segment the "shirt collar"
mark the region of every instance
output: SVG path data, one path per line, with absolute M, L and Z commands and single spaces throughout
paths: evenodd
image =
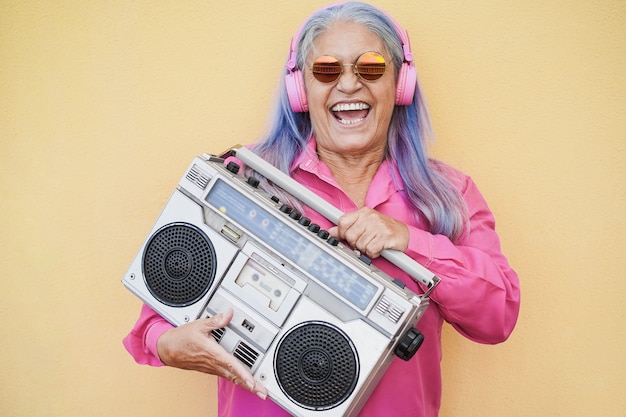
M 384 160 L 378 169 L 373 179 L 366 197 L 366 206 L 373 208 L 389 199 L 393 194 L 405 190 L 400 181 L 400 174 L 396 165 Z M 299 169 L 314 175 L 328 184 L 340 189 L 340 187 L 333 177 L 329 168 L 318 158 L 316 141 L 313 136 L 307 143 L 305 149 L 296 158 L 291 168 L 292 177 Z

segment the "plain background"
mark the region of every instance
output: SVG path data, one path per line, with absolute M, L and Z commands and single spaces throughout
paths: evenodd
M 119 282 L 192 157 L 203 152 L 217 153 L 234 144 L 252 142 L 262 134 L 291 37 L 303 19 L 325 1 L 248 1 L 6 0 L 0 3 L 0 315 L 0 416 L 215 416 L 214 378 L 197 373 L 137 366 L 120 345 L 138 315 L 140 303 Z M 477 345 L 445 328 L 443 417 L 464 416 L 626 416 L 626 322 L 626 81 L 626 3 L 621 0 L 430 1 L 380 0 L 376 4 L 391 13 L 408 31 L 438 138 L 431 153 L 472 176 L 492 206 L 504 251 L 520 276 L 523 291 L 520 321 L 510 340 L 498 346 Z

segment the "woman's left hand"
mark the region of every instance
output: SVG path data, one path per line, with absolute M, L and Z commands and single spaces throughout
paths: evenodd
M 329 229 L 329 233 L 334 237 L 345 241 L 350 245 L 369 257 L 374 258 L 378 257 L 384 249 L 395 249 L 401 251 L 407 250 L 409 239 L 409 231 L 407 226 L 401 222 L 367 207 L 364 207 L 356 211 L 344 214 L 338 221 L 338 225 Z

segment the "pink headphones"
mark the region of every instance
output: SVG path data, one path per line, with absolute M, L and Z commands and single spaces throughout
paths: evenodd
M 383 11 L 393 24 L 397 34 L 401 41 L 404 54 L 404 60 L 398 75 L 395 99 L 395 105 L 411 105 L 416 86 L 417 78 L 416 68 L 413 63 L 413 56 L 410 47 L 408 32 L 404 31 L 394 19 Z M 304 84 L 304 78 L 301 70 L 296 68 L 297 45 L 302 29 L 309 20 L 307 18 L 291 41 L 289 57 L 286 66 L 289 72 L 285 77 L 286 88 L 292 110 L 295 112 L 308 112 L 308 104 Z M 322 10 L 339 5 L 344 3 L 337 3 L 321 9 Z

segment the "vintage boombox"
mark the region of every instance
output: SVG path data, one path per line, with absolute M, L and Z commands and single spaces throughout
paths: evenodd
M 395 356 L 409 361 L 424 339 L 415 326 L 428 306 L 428 295 L 440 279 L 398 251 L 384 251 L 383 255 L 428 287 L 426 294 L 417 295 L 377 268 L 365 257 L 339 242 L 292 207 L 258 188 L 258 180 L 253 176 L 246 178 L 238 174 L 238 164 L 224 164 L 225 157 L 232 155 L 335 223 L 341 212 L 245 148 L 237 147 L 219 156 L 203 155 L 195 158 L 183 176 L 122 280 L 128 289 L 175 326 L 233 308 L 234 317 L 227 327 L 213 331 L 212 335 L 224 348 L 249 367 L 254 377 L 265 385 L 271 399 L 294 416 L 356 416 Z

